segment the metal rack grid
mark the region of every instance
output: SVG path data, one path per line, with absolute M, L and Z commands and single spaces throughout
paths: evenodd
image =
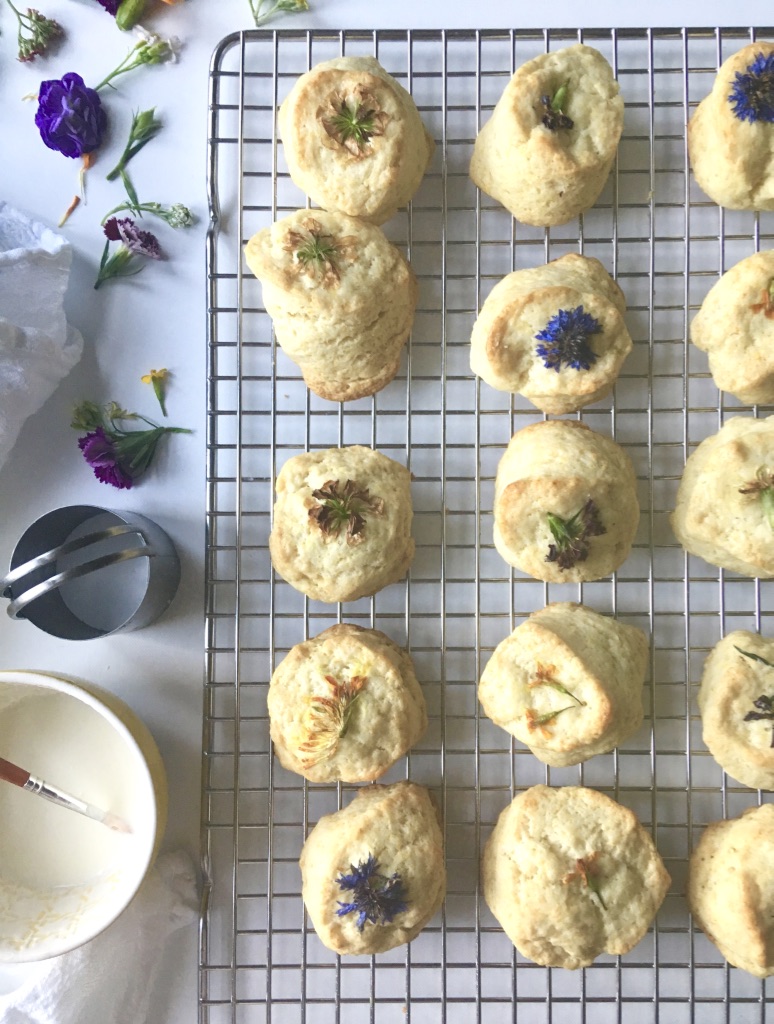
M 707 373 L 706 356 L 686 344 L 688 320 L 721 272 L 774 239 L 774 215 L 723 211 L 707 200 L 690 178 L 684 130 L 691 108 L 708 92 L 720 61 L 757 35 L 750 29 L 710 31 L 250 32 L 227 37 L 212 58 L 210 101 L 208 280 L 208 553 L 202 840 L 206 887 L 201 933 L 200 1018 L 202 1024 L 268 1023 L 516 1021 L 604 1024 L 637 1016 L 637 1024 L 774 1020 L 771 987 L 728 965 L 690 920 L 684 898 L 687 857 L 708 821 L 738 814 L 761 796 L 727 779 L 702 744 L 694 693 L 706 653 L 728 629 L 772 630 L 773 585 L 736 577 L 683 554 L 667 520 L 686 455 L 733 414 L 759 414 L 718 393 Z M 404 247 L 420 281 L 420 302 L 406 359 L 397 379 L 377 396 L 340 407 L 309 394 L 296 368 L 275 346 L 258 285 L 242 265 L 241 246 L 255 231 L 308 202 L 287 177 L 275 112 L 298 75 L 318 62 L 342 54 L 372 54 L 409 89 L 438 144 L 432 166 L 412 204 L 384 227 L 392 241 Z M 381 629 L 410 650 L 426 694 L 431 722 L 426 738 L 382 780 L 409 777 L 434 789 L 443 809 L 449 882 L 445 908 L 412 944 L 373 958 L 338 958 L 322 946 L 304 915 L 297 859 L 306 834 L 319 817 L 349 802 L 356 787 L 308 785 L 272 759 L 264 697 L 272 670 L 292 645 L 342 619 Z M 497 461 L 513 431 L 542 417 L 523 400 L 494 391 L 471 376 L 468 366 L 469 331 L 486 294 L 510 270 L 537 265 L 570 250 L 599 257 L 623 287 L 634 345 L 612 399 L 584 410 L 579 418 L 624 445 L 637 469 L 642 516 L 634 551 L 614 578 L 584 585 L 546 585 L 508 569 L 492 547 L 492 492 Z M 537 782 L 593 785 L 633 809 L 653 834 L 674 883 L 652 930 L 628 956 L 605 956 L 579 973 L 538 967 L 518 955 L 486 907 L 478 886 L 478 854 L 498 814 L 516 792 Z M 479 712 L 476 679 L 496 644 L 534 609 L 569 598 L 646 629 L 652 640 L 644 726 L 620 748 L 576 768 L 548 769 Z M 615 168 L 598 204 L 579 220 L 550 231 L 525 227 L 473 187 L 466 174 L 474 139 L 515 68 L 537 53 L 581 40 L 598 47 L 614 67 L 626 104 L 626 124 Z M 287 458 L 304 450 L 355 443 L 371 444 L 412 469 L 417 553 L 408 581 L 342 608 L 309 601 L 272 573 L 267 547 L 275 474 Z

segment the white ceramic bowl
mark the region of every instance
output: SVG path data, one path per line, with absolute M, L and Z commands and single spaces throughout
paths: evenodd
M 166 820 L 166 782 L 162 761 L 149 731 L 121 700 L 91 684 L 37 672 L 0 672 L 0 756 L 69 793 L 122 817 L 133 830 L 127 835 L 0 780 L 0 963 L 22 963 L 59 955 L 93 938 L 119 915 L 135 895 L 157 852 Z

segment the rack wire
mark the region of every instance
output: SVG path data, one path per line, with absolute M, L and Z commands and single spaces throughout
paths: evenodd
M 716 392 L 704 356 L 686 343 L 689 319 L 722 271 L 774 240 L 774 215 L 724 211 L 708 201 L 690 178 L 684 126 L 727 55 L 773 29 L 567 31 L 253 31 L 228 36 L 214 53 L 210 81 L 208 311 L 207 609 L 201 848 L 206 882 L 201 925 L 200 1024 L 371 1022 L 375 1024 L 529 1020 L 530 1024 L 607 1024 L 637 1017 L 638 1024 L 774 1021 L 771 986 L 729 966 L 690 920 L 684 896 L 687 859 L 707 822 L 737 815 L 762 797 L 727 778 L 703 746 L 695 696 L 706 652 L 731 628 L 771 631 L 773 584 L 736 577 L 682 553 L 667 521 L 686 456 L 730 415 L 761 415 Z M 412 94 L 438 144 L 433 163 L 413 203 L 384 226 L 389 238 L 405 250 L 419 279 L 421 296 L 407 356 L 396 380 L 375 397 L 339 406 L 309 394 L 296 367 L 276 348 L 258 284 L 245 269 L 240 249 L 252 233 L 308 202 L 288 178 L 275 113 L 297 77 L 316 63 L 341 55 L 373 54 Z M 431 713 L 427 737 L 382 780 L 410 777 L 435 791 L 443 810 L 449 892 L 444 908 L 413 943 L 377 957 L 338 958 L 322 946 L 304 915 L 297 860 L 306 835 L 318 818 L 350 802 L 356 786 L 307 784 L 273 760 L 265 695 L 272 670 L 294 644 L 344 619 L 382 630 L 411 651 Z M 514 431 L 543 417 L 525 401 L 495 391 L 470 375 L 468 342 L 477 311 L 495 283 L 513 269 L 538 265 L 572 250 L 601 259 L 628 298 L 627 324 L 635 344 L 611 399 L 584 410 L 578 418 L 624 445 L 636 467 L 642 516 L 633 553 L 613 578 L 581 585 L 543 584 L 508 568 L 492 546 L 492 496 L 497 461 Z M 595 786 L 634 810 L 654 837 L 674 882 L 652 930 L 626 957 L 605 956 L 578 973 L 539 967 L 518 955 L 482 901 L 478 855 L 498 815 L 516 793 L 538 782 Z M 476 695 L 477 678 L 495 646 L 531 612 L 554 600 L 576 600 L 646 630 L 651 639 L 645 724 L 622 748 L 573 768 L 549 769 L 480 713 Z M 514 70 L 533 55 L 578 41 L 594 44 L 612 64 L 626 104 L 625 128 L 614 170 L 598 204 L 578 221 L 548 230 L 525 227 L 474 187 L 466 174 L 474 140 Z M 304 450 L 356 443 L 374 446 L 412 469 L 417 554 L 407 581 L 341 608 L 307 600 L 272 572 L 267 546 L 276 473 L 288 458 Z

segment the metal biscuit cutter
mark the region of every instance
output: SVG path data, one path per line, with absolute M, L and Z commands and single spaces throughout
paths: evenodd
M 156 620 L 172 602 L 180 580 L 179 558 L 170 538 L 160 526 L 141 514 L 85 505 L 74 505 L 53 509 L 34 522 L 21 537 L 12 554 L 9 573 L 0 581 L 0 593 L 11 601 L 6 610 L 12 619 L 26 619 L 49 634 L 66 639 L 85 640 L 141 628 Z

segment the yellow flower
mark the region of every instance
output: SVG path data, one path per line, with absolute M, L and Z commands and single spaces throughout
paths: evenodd
M 170 372 L 165 368 L 157 370 L 153 369 L 147 374 L 141 377 L 142 383 L 151 384 L 163 414 L 166 418 L 167 414 L 165 404 L 165 395 L 166 383 L 170 376 Z

